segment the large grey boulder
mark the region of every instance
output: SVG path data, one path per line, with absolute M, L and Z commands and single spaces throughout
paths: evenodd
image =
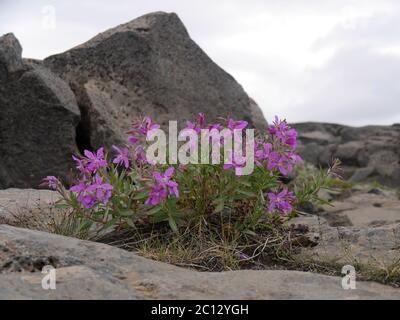
M 247 120 L 252 124 L 260 127 L 266 124 L 260 109 L 255 102 L 251 100 L 234 78 L 217 66 L 190 37 L 181 20 L 173 13 L 155 12 L 138 18 L 130 22 L 104 32 L 85 43 L 66 52 L 45 59 L 44 64 L 68 82 L 76 95 L 82 112 L 83 122 L 81 129 L 83 145 L 95 148 L 103 145 L 109 148 L 111 144 L 124 141 L 125 135 L 135 117 L 147 115 L 164 125 L 170 120 L 186 120 L 195 116 L 200 112 L 204 112 L 210 121 L 219 116 L 226 116 L 230 114 L 234 117 Z
M 298 130 L 299 147 L 298 148 L 299 152 L 305 160 L 319 166 L 327 167 L 333 158 L 337 157 L 343 162 L 344 176 L 354 182 L 367 181 L 372 181 L 391 186 L 400 187 L 400 125 L 384 126 L 376 126 L 354 127 L 325 123 L 300 123 L 292 125 Z
M 231 272 L 214 273 L 193 271 L 146 259 L 129 252 L 107 245 L 4 225 L 0 225 L 0 299 L 400 299 L 400 290 L 372 282 L 357 282 L 356 290 L 342 290 L 342 278 L 315 274 L 307 272 L 280 270 L 267 270 L 263 271 L 247 270 Z M 56 267 L 56 290 L 43 290 L 41 284 L 43 277 L 42 268 L 48 264 Z
M 22 49 L 18 41 L 13 34 L 8 34 L 0 38 L 0 188 L 15 187 L 37 187 L 41 179 L 47 175 L 55 175 L 65 179 L 69 170 L 73 165 L 71 161 L 71 154 L 77 151 L 76 146 L 76 130 L 80 117 L 80 112 L 74 95 L 66 83 L 39 63 L 23 60 L 21 56 Z
M 125 143 L 126 133 L 134 118 L 148 115 L 165 125 L 168 120 L 185 120 L 193 117 L 200 112 L 206 113 L 209 121 L 229 114 L 237 118 L 248 120 L 252 125 L 261 127 L 266 123 L 261 111 L 255 102 L 247 96 L 242 87 L 228 74 L 214 63 L 193 41 L 177 15 L 159 12 L 149 14 L 100 34 L 91 40 L 62 54 L 47 58 L 44 62 L 22 59 L 22 47 L 12 33 L 0 38 L 0 189 L 13 187 L 24 188 L 36 188 L 43 176 L 54 175 L 68 182 L 68 175 L 73 166 L 71 154 L 104 146 L 109 150 L 112 144 Z

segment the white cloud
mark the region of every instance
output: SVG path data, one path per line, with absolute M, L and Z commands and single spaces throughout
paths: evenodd
M 66 50 L 87 40 L 102 31 L 152 11 L 175 11 L 181 17 L 193 39 L 223 68 L 233 75 L 259 104 L 269 119 L 275 114 L 286 117 L 292 122 L 309 120 L 322 121 L 334 121 L 349 124 L 383 123 L 388 124 L 400 120 L 396 105 L 399 95 L 396 79 L 399 69 L 399 38 L 397 32 L 400 26 L 400 6 L 397 1 L 375 0 L 368 1 L 344 0 L 325 1 L 311 0 L 289 1 L 243 0 L 165 0 L 145 1 L 121 0 L 112 2 L 103 0 L 88 0 L 72 1 L 56 0 L 18 1 L 0 0 L 0 33 L 14 32 L 20 40 L 24 48 L 24 56 L 40 58 Z M 42 7 L 51 4 L 56 8 L 56 30 L 47 30 L 42 27 Z

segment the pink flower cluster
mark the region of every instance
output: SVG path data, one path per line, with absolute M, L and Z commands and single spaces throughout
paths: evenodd
M 43 179 L 41 184 L 40 185 L 40 186 L 45 187 L 49 187 L 50 189 L 57 190 L 60 185 L 61 185 L 59 180 L 54 176 L 48 176 Z
M 281 174 L 285 176 L 291 173 L 295 164 L 302 159 L 300 157 L 295 151 L 297 143 L 297 134 L 296 130 L 287 125 L 286 120 L 280 120 L 276 116 L 273 125 L 268 128 L 266 137 L 260 138 L 256 140 L 254 153 L 255 163 L 258 166 L 262 166 L 266 164 L 267 169 L 270 171 L 276 170 Z M 230 130 L 239 129 L 245 129 L 248 124 L 246 121 L 235 121 L 229 118 L 227 126 Z M 229 169 L 233 168 L 240 173 L 240 169 L 244 164 L 239 162 L 233 154 L 232 159 L 232 164 L 225 164 L 223 169 Z
M 164 173 L 157 172 L 157 171 L 153 172 L 153 177 L 155 180 L 155 184 L 151 188 L 149 195 L 145 203 L 149 205 L 157 205 L 161 200 L 166 198 L 170 194 L 174 194 L 177 199 L 179 196 L 178 183 L 172 180 L 171 179 L 174 172 L 174 167 L 169 167 Z
M 132 125 L 132 129 L 128 133 L 128 140 L 131 150 L 132 148 L 132 153 L 137 161 L 145 163 L 151 164 L 146 158 L 145 151 L 143 147 L 143 143 L 145 142 L 147 134 L 150 130 L 159 129 L 160 125 L 153 122 L 150 117 L 146 117 L 139 121 L 134 121 Z
M 277 210 L 283 214 L 285 214 L 289 213 L 292 209 L 292 205 L 295 199 L 294 193 L 287 190 L 289 189 L 285 188 L 281 191 L 276 193 L 271 192 L 267 193 L 267 195 L 269 199 L 268 212 L 273 212 Z
M 159 129 L 160 125 L 153 122 L 149 116 L 133 123 L 132 128 L 128 133 L 128 146 L 123 148 L 113 145 L 115 153 L 112 163 L 122 170 L 130 171 L 135 164 L 139 163 L 147 169 L 145 176 L 151 178 L 152 184 L 148 185 L 148 194 L 145 204 L 154 206 L 170 196 L 179 197 L 178 183 L 173 179 L 174 167 L 167 168 L 165 172 L 154 171 L 153 164 L 146 160 L 144 149 L 147 134 L 150 130 Z M 273 124 L 266 130 L 266 134 L 256 140 L 254 153 L 256 166 L 263 167 L 267 170 L 285 176 L 291 173 L 296 162 L 301 160 L 296 152 L 297 138 L 297 132 L 287 124 L 285 120 L 280 120 L 276 116 Z M 112 164 L 107 162 L 103 147 L 95 151 L 84 150 L 84 157 L 72 156 L 80 175 L 79 179 L 70 189 L 76 196 L 81 205 L 85 208 L 91 208 L 98 204 L 107 205 L 114 187 L 105 178 Z M 237 121 L 231 118 L 225 119 L 216 123 L 206 124 L 204 114 L 200 113 L 195 122 L 187 121 L 186 128 L 194 130 L 198 133 L 203 129 L 214 129 L 221 130 L 225 128 L 232 130 L 245 130 L 248 126 L 248 122 L 241 120 Z M 295 196 L 285 188 L 278 192 L 267 192 L 268 204 L 267 211 L 271 212 L 276 211 L 286 214 L 292 210 L 292 204 Z M 232 155 L 232 163 L 223 165 L 224 170 L 234 169 L 237 175 L 245 164 Z M 44 179 L 44 184 L 53 189 L 58 189 L 61 184 L 55 177 L 49 176 Z M 226 137 L 222 136 L 218 143 L 222 143 Z
M 70 188 L 70 191 L 76 194 L 79 202 L 87 209 L 92 208 L 97 203 L 107 204 L 110 197 L 113 187 L 110 183 L 103 181 L 103 177 L 97 172 L 102 168 L 106 168 L 108 164 L 104 157 L 104 149 L 100 148 L 96 152 L 92 152 L 85 149 L 84 153 L 85 157 L 80 158 L 72 155 L 74 161 L 76 162 L 76 167 L 80 173 L 80 178 L 75 185 Z
M 287 125 L 286 120 L 279 120 L 277 116 L 276 116 L 272 126 L 268 127 L 268 132 L 271 138 L 271 143 L 259 142 L 258 147 L 255 153 L 256 164 L 260 165 L 263 160 L 267 160 L 267 168 L 269 171 L 278 170 L 281 174 L 285 176 L 291 173 L 295 163 L 301 160 L 300 156 L 295 151 L 297 143 L 297 134 L 296 130 Z
M 106 204 L 110 198 L 113 187 L 110 183 L 106 182 L 99 172 L 103 167 L 106 171 L 109 165 L 106 161 L 103 148 L 99 148 L 95 153 L 87 150 L 84 151 L 84 157 L 72 156 L 80 173 L 80 179 L 69 189 L 76 194 L 80 203 L 87 209 L 91 208 L 96 204 Z M 153 123 L 148 116 L 141 121 L 133 123 L 133 127 L 128 136 L 129 146 L 124 148 L 113 145 L 116 154 L 112 162 L 116 165 L 129 170 L 130 166 L 130 162 L 136 160 L 148 163 L 145 158 L 144 150 L 142 145 L 149 130 L 161 128 L 158 124 Z M 179 197 L 178 184 L 171 179 L 174 171 L 174 167 L 169 167 L 164 174 L 156 171 L 151 174 L 155 180 L 155 184 L 151 186 L 147 199 L 145 203 L 149 205 L 156 205 L 170 194 Z M 53 186 L 55 183 L 51 178 L 47 182 Z

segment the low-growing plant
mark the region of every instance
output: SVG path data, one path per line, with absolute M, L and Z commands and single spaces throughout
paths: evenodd
M 146 155 L 146 151 L 150 145 L 146 138 L 151 131 L 159 129 L 160 125 L 153 123 L 149 117 L 134 122 L 126 146 L 113 146 L 114 156 L 109 158 L 102 147 L 95 151 L 85 150 L 83 156 L 73 155 L 78 174 L 76 182 L 68 189 L 55 177 L 51 175 L 43 180 L 45 185 L 56 190 L 62 195 L 62 199 L 56 206 L 72 209 L 83 233 L 93 229 L 98 234 L 111 231 L 119 232 L 125 230 L 137 235 L 150 234 L 155 235 L 170 234 L 166 239 L 182 238 L 183 233 L 186 241 L 198 237 L 200 242 L 212 238 L 214 242 L 233 243 L 243 250 L 235 249 L 233 255 L 240 261 L 259 254 L 265 248 L 263 236 L 282 229 L 283 223 L 295 215 L 297 205 L 306 201 L 320 201 L 317 194 L 320 189 L 329 187 L 327 176 L 332 176 L 335 168 L 326 173 L 319 172 L 313 180 L 296 184 L 296 178 L 288 184 L 288 178 L 294 167 L 302 159 L 296 152 L 297 132 L 284 121 L 277 118 L 265 131 L 256 133 L 254 147 L 254 171 L 248 175 L 241 175 L 242 163 L 236 159 L 236 153 L 231 154 L 231 162 L 216 164 L 163 164 L 157 163 Z M 216 123 L 206 124 L 204 115 L 200 113 L 195 122 L 188 121 L 186 127 L 200 134 L 202 129 L 229 130 L 242 130 L 248 128 L 248 122 L 241 120 L 236 122 L 233 118 L 221 119 Z M 225 159 L 226 154 L 221 148 L 217 156 Z M 217 143 L 223 143 L 227 135 L 221 135 Z M 209 155 L 215 158 L 215 153 L 213 148 Z M 223 244 L 220 249 L 230 247 Z M 167 231 L 168 226 L 172 232 Z
M 304 205 L 309 202 L 319 204 L 329 204 L 329 201 L 321 197 L 319 193 L 321 189 L 328 190 L 332 195 L 340 195 L 345 190 L 350 189 L 354 186 L 352 183 L 342 179 L 341 172 L 341 163 L 339 159 L 333 159 L 327 170 L 321 168 L 317 168 L 311 164 L 303 162 L 297 165 L 294 171 L 294 176 L 291 184 L 296 195 L 296 203 L 298 207 Z

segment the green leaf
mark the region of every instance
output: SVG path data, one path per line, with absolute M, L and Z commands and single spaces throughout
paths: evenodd
M 152 223 L 159 223 L 168 220 L 168 216 L 164 211 L 160 210 L 151 216 L 151 219 Z
M 71 206 L 69 204 L 63 203 L 56 203 L 55 206 L 55 208 L 62 209 L 70 208 Z
M 239 180 L 239 183 L 243 185 L 248 187 L 252 187 L 251 183 L 247 181 L 241 180 Z
M 148 211 L 147 212 L 148 215 L 154 215 L 154 214 L 159 212 L 162 208 L 159 206 L 155 206 L 155 207 L 151 209 Z
M 171 217 L 169 217 L 168 220 L 170 226 L 174 233 L 175 231 L 176 233 L 178 232 L 178 228 L 176 223 L 174 219 Z
M 148 193 L 146 192 L 141 192 L 139 193 L 132 198 L 135 200 L 141 200 L 147 197 L 148 195 Z
M 125 217 L 134 215 L 134 212 L 130 209 L 121 209 L 123 210 L 119 210 L 117 211 L 118 215 L 123 216 Z
M 119 218 L 117 217 L 116 217 L 112 219 L 107 222 L 104 226 L 105 229 L 106 227 L 106 229 L 111 227 L 112 226 L 117 222 Z
M 92 223 L 91 221 L 87 220 L 85 221 L 83 221 L 79 227 L 78 231 L 79 230 L 80 231 L 87 230 L 91 227 Z
M 237 192 L 247 196 L 250 197 L 254 197 L 255 195 L 255 193 L 239 189 L 238 188 Z

